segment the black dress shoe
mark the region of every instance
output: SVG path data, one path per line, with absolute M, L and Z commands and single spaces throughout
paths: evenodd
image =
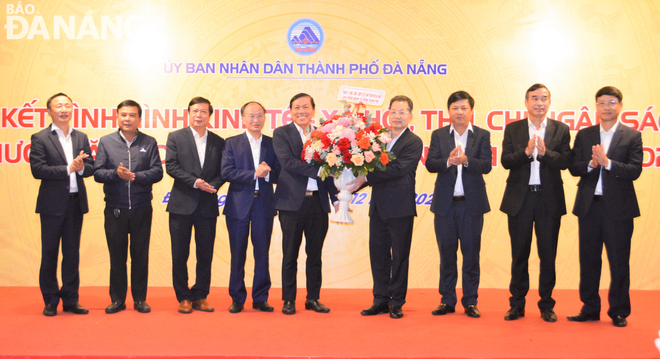
M 379 314 L 389 313 L 390 309 L 388 305 L 386 304 L 377 304 L 373 303 L 370 307 L 366 309 L 361 311 L 361 315 L 366 316 L 371 316 Z
M 63 307 L 63 311 L 66 312 L 70 312 L 76 314 L 88 314 L 89 310 L 78 303 L 73 304 L 75 305 L 64 305 Z
M 449 313 L 453 313 L 455 312 L 455 308 L 446 304 L 442 303 L 432 311 L 432 314 L 437 316 L 440 315 L 445 315 Z
M 126 309 L 126 307 L 125 302 L 121 301 L 123 302 L 114 302 L 107 306 L 105 310 L 105 313 L 109 314 L 113 314 Z
M 292 315 L 296 313 L 295 305 L 295 301 L 285 301 L 282 308 L 282 313 L 288 315 Z
M 57 308 L 58 304 L 46 304 L 44 308 L 43 313 L 46 316 L 56 316 L 57 314 Z
M 242 303 L 237 302 L 233 302 L 230 306 L 228 310 L 231 313 L 238 313 L 242 311 L 244 307 L 244 304 Z
M 306 300 L 305 305 L 305 309 L 308 310 L 312 310 L 318 313 L 327 313 L 331 310 L 330 309 L 324 305 L 318 300 Z
M 263 312 L 273 312 L 274 310 L 275 309 L 266 302 L 253 302 L 252 307 L 254 309 L 256 309 Z
M 599 321 L 600 319 L 600 315 L 598 314 L 592 314 L 594 315 L 586 314 L 585 314 L 581 312 L 574 316 L 569 316 L 566 318 L 570 321 L 578 322 L 595 321 Z
M 144 301 L 137 301 L 139 302 L 134 302 L 134 309 L 138 311 L 140 313 L 150 313 L 151 311 L 151 307 Z
M 525 316 L 524 308 L 517 306 L 513 305 L 505 315 L 504 320 L 509 321 L 513 320 L 517 320 L 517 319 Z
M 399 319 L 403 317 L 404 315 L 401 306 L 392 306 L 390 309 L 390 318 L 397 319 Z
M 465 313 L 466 313 L 468 317 L 475 318 L 480 318 L 481 315 L 479 310 L 478 309 L 475 305 L 471 305 L 466 308 L 465 309 Z
M 553 309 L 552 308 L 549 308 L 541 310 L 541 316 L 544 321 L 549 322 L 555 322 L 557 321 L 557 317 Z
M 619 316 L 617 316 L 612 319 L 614 327 L 625 327 L 627 326 L 627 322 L 626 318 Z

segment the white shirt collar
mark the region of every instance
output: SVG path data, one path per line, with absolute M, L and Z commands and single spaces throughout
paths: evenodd
M 298 131 L 301 135 L 301 136 L 305 136 L 303 129 L 294 122 L 293 123 Z M 313 130 L 313 128 L 310 123 L 308 126 L 310 134 Z
M 468 124 L 466 131 L 469 131 L 474 132 L 473 129 L 472 125 L 473 124 L 469 123 Z M 454 132 L 456 132 L 457 133 L 453 124 L 453 122 L 450 126 L 450 134 Z M 465 132 L 464 133 L 465 135 Z
M 60 134 L 62 134 L 62 136 L 67 137 L 71 134 L 73 130 L 72 126 L 69 126 L 68 131 L 68 132 L 65 136 L 64 133 L 53 121 L 52 123 L 52 130 L 55 131 L 59 131 Z
M 256 139 L 246 130 L 245 133 L 251 145 L 252 144 L 261 144 L 263 138 L 263 134 L 262 133 L 258 140 Z
M 208 129 L 205 129 L 204 135 L 200 137 L 197 131 L 196 131 L 191 127 L 189 126 L 190 129 L 193 135 L 196 140 L 202 139 L 206 137 L 207 137 L 208 133 Z
M 619 120 L 617 119 L 616 123 L 611 127 L 609 131 L 604 130 L 604 129 L 602 125 L 603 124 L 599 124 L 600 131 L 598 132 L 603 133 L 601 132 L 611 133 L 615 132 L 619 125 Z
M 540 130 L 542 130 L 546 128 L 547 126 L 548 120 L 547 116 L 541 123 L 539 131 Z M 528 119 L 529 123 L 529 127 L 535 130 L 536 130 L 536 127 L 532 121 Z

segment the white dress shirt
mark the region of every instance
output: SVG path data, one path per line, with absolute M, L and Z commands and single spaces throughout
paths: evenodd
M 611 127 L 609 131 L 605 131 L 602 126 L 602 123 L 600 126 L 600 142 L 606 154 L 608 152 L 614 134 L 619 125 L 619 120 Z M 598 180 L 595 191 L 595 195 L 603 195 L 602 180 L 602 173 L 603 167 L 601 167 Z M 611 159 L 605 169 L 610 170 L 612 165 Z M 590 173 L 593 168 L 588 165 L 588 170 Z M 591 161 L 588 163 L 591 164 Z
M 191 127 L 189 127 L 192 132 L 193 136 L 195 140 L 196 146 L 198 153 L 200 164 L 200 166 L 203 170 L 203 166 L 205 159 L 205 155 L 208 136 L 208 131 L 209 130 L 205 129 L 204 135 L 200 137 L 200 135 Z
M 77 193 L 78 191 L 77 181 L 75 172 L 70 172 L 70 166 L 74 159 L 73 154 L 72 139 L 71 134 L 73 129 L 70 125 L 67 133 L 65 136 L 63 131 L 53 122 L 52 125 L 52 129 L 57 135 L 60 143 L 64 151 L 67 163 L 67 171 L 69 175 L 70 180 L 69 193 Z M 81 176 L 84 170 L 79 172 Z
M 313 129 L 311 125 L 309 127 L 309 134 L 305 136 L 303 129 L 300 127 L 294 122 L 294 124 L 299 133 L 303 143 L 304 144 L 309 138 Z M 318 185 L 316 179 L 309 177 L 307 186 L 306 191 L 318 191 Z M 322 169 L 319 169 L 319 175 L 321 170 Z
M 533 160 L 531 164 L 531 169 L 530 174 L 529 185 L 541 185 L 540 172 L 540 163 L 537 158 L 538 154 L 538 149 L 534 147 L 533 155 L 532 153 Z M 537 130 L 533 122 L 529 119 L 529 138 L 532 139 L 536 134 L 545 141 L 545 134 L 548 120 L 546 117 L 541 124 L 539 129 Z
M 468 123 L 468 126 L 464 132 L 463 135 L 459 135 L 452 124 L 450 127 L 450 134 L 453 133 L 455 144 L 456 146 L 460 145 L 462 153 L 465 153 L 468 137 L 468 133 L 473 130 L 471 123 Z M 462 181 L 462 171 L 463 165 L 459 165 L 457 168 L 457 175 L 456 182 L 454 188 L 454 196 L 459 197 L 464 196 L 464 189 Z M 448 169 L 451 166 L 448 159 L 447 165 Z
M 259 182 L 256 176 L 256 169 L 259 167 L 260 153 L 263 136 L 260 136 L 258 140 L 253 137 L 247 130 L 245 133 L 248 139 L 251 149 L 252 155 L 255 171 L 254 177 L 255 181 L 255 191 L 259 191 Z M 270 172 L 264 178 L 266 182 L 269 182 L 269 178 Z

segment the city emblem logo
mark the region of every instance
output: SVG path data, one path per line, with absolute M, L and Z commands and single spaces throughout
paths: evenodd
M 309 56 L 318 52 L 324 43 L 325 38 L 323 29 L 319 23 L 314 20 L 307 18 L 303 18 L 295 21 L 289 28 L 287 34 L 287 42 L 291 50 L 297 54 L 303 56 Z

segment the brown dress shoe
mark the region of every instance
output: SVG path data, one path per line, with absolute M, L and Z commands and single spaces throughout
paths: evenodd
M 181 301 L 177 312 L 187 314 L 192 313 L 192 305 L 191 301 L 187 300 L 182 300 L 184 301 Z
M 214 308 L 205 300 L 207 299 L 200 299 L 200 300 L 192 302 L 192 309 L 198 310 L 206 312 L 213 312 Z

